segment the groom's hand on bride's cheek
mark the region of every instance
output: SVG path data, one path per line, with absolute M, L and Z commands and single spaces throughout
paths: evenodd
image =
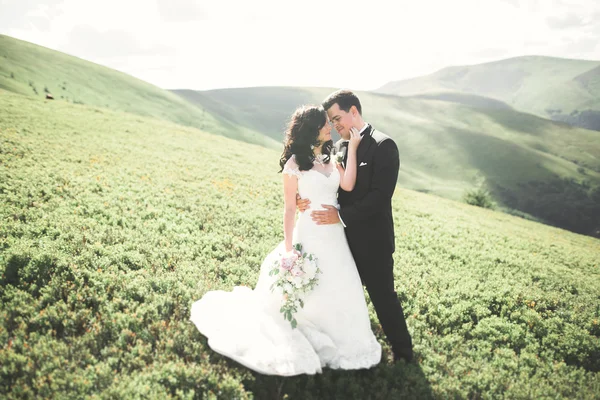
M 326 210 L 313 211 L 311 214 L 312 219 L 319 225 L 335 224 L 340 222 L 338 210 L 337 208 L 330 205 L 321 205 Z
M 310 204 L 310 200 L 308 199 L 301 199 L 299 195 L 300 194 L 297 194 L 296 201 L 297 207 L 300 212 L 303 212 L 307 210 L 308 209 Z

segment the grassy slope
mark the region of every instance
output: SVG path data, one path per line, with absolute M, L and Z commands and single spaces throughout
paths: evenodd
M 0 35 L 0 89 L 45 99 L 45 87 L 57 101 L 69 101 L 159 118 L 252 143 L 275 147 L 276 143 L 262 134 L 232 123 L 196 107 L 167 91 L 123 73 L 71 56 L 7 36 Z
M 511 216 L 399 188 L 393 202 L 396 231 L 396 287 L 404 306 L 419 365 L 389 364 L 389 351 L 371 306 L 372 327 L 384 346 L 384 361 L 373 370 L 353 372 L 326 371 L 321 376 L 286 379 L 259 377 L 211 352 L 204 339 L 187 320 L 191 302 L 212 289 L 230 290 L 236 284 L 254 285 L 262 257 L 281 240 L 281 191 L 277 152 L 212 135 L 159 120 L 61 102 L 48 102 L 0 91 L 0 220 L 0 354 L 0 397 L 20 398 L 105 396 L 115 398 L 163 398 L 167 397 L 226 398 L 356 398 L 597 398 L 600 391 L 600 264 L 600 241 Z
M 431 92 L 432 93 L 419 94 L 410 97 L 414 98 L 418 98 L 447 101 L 457 103 L 476 108 L 491 109 L 500 109 L 509 110 L 513 108 L 501 101 L 486 97 L 471 94 L 456 92 L 443 92 L 439 93 Z
M 315 103 L 316 99 L 311 90 L 292 87 L 262 87 L 249 89 L 223 89 L 206 91 L 174 90 L 173 92 L 194 104 L 207 109 L 213 113 L 243 126 L 247 126 L 254 130 L 259 131 L 279 142 L 283 140 L 283 133 L 291 114 L 299 105 Z
M 525 56 L 476 65 L 445 68 L 431 75 L 406 80 L 391 82 L 378 89 L 378 92 L 402 95 L 411 95 L 432 92 L 463 92 L 498 99 L 518 109 L 547 117 L 546 109 L 559 109 L 568 115 L 571 111 L 589 109 L 600 110 L 600 92 L 597 84 L 600 70 L 592 71 L 600 65 L 600 61 L 575 60 L 536 56 Z
M 360 96 L 366 119 L 398 141 L 402 165 L 399 181 L 404 187 L 433 193 L 453 199 L 460 199 L 465 191 L 475 186 L 479 178 L 485 178 L 491 186 L 505 188 L 516 193 L 516 197 L 529 195 L 523 185 L 531 181 L 548 181 L 557 177 L 572 178 L 578 181 L 588 180 L 594 187 L 600 184 L 600 143 L 596 132 L 572 127 L 508 109 L 496 109 L 474 108 L 451 102 L 401 97 L 362 92 Z M 281 128 L 297 105 L 305 103 L 319 103 L 331 89 L 287 88 L 249 88 L 193 92 L 176 92 L 202 106 L 213 104 L 213 112 L 218 113 L 222 110 L 235 109 L 239 123 L 258 129 L 273 137 L 281 136 Z M 578 169 L 581 165 L 586 169 L 583 175 Z
M 404 146 L 401 183 L 407 187 L 457 199 L 481 177 L 486 178 L 500 203 L 507 207 L 531 213 L 527 206 L 542 194 L 528 184 L 533 180 L 546 182 L 559 176 L 597 185 L 599 168 L 597 139 L 580 130 L 566 130 L 563 125 L 546 124 L 508 110 L 479 110 L 475 112 L 466 106 L 414 99 L 404 100 L 361 93 L 366 102 L 367 116 L 381 129 L 403 142 Z M 58 101 L 66 100 L 156 117 L 275 149 L 281 140 L 281 132 L 290 113 L 299 104 L 320 101 L 328 91 L 324 89 L 266 88 L 201 92 L 177 92 L 201 107 L 195 106 L 170 92 L 160 89 L 119 72 L 67 55 L 4 36 L 0 36 L 0 88 L 42 98 L 45 88 L 54 94 Z M 573 218 L 565 217 L 567 224 L 558 222 L 544 215 L 532 214 L 573 230 L 567 223 Z M 475 98 L 461 98 L 455 101 L 481 104 L 482 100 Z M 582 79 L 593 85 L 595 75 Z M 444 148 L 439 148 L 439 143 L 446 143 Z M 574 229 L 586 233 L 589 229 Z M 540 136 L 538 128 L 544 131 Z

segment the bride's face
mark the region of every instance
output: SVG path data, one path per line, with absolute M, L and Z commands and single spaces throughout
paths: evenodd
M 329 119 L 327 116 L 327 120 L 324 126 L 319 130 L 318 141 L 321 143 L 331 140 L 331 124 Z

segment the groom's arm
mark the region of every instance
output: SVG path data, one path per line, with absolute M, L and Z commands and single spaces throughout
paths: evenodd
M 375 152 L 374 158 L 373 174 L 371 180 L 371 187 L 366 196 L 350 205 L 341 208 L 339 215 L 345 226 L 351 226 L 354 224 L 368 219 L 378 212 L 390 202 L 396 185 L 399 168 L 399 156 L 397 146 L 393 140 L 388 139 L 381 142 Z

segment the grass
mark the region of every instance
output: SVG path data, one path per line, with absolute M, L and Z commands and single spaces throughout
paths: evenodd
M 260 376 L 212 352 L 188 318 L 191 303 L 211 289 L 231 290 L 235 285 L 254 286 L 262 258 L 282 239 L 282 197 L 277 152 L 157 119 L 65 102 L 49 102 L 0 90 L 0 243 L 0 396 L 8 398 L 287 398 L 291 399 L 488 398 L 600 398 L 600 240 L 541 224 L 398 187 L 393 202 L 396 231 L 395 282 L 413 339 L 418 365 L 391 364 L 389 349 L 370 303 L 371 326 L 385 349 L 383 362 L 372 370 L 348 372 L 327 370 L 321 375 L 286 379 Z

